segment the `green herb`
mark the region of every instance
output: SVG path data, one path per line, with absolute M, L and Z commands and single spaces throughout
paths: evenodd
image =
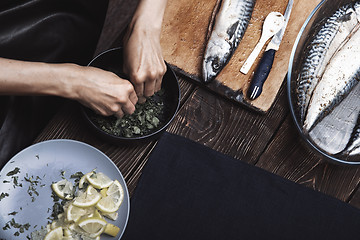
M 166 95 L 163 89 L 152 96 L 153 97 L 148 98 L 146 102 L 142 104 L 136 104 L 135 112 L 131 115 L 127 115 L 119 119 L 114 116 L 106 117 L 98 115 L 91 116 L 92 121 L 104 131 L 115 136 L 128 137 L 128 138 L 133 137 L 146 135 L 159 128 L 165 120 L 165 103 L 164 105 Z
M 10 194 L 2 192 L 0 195 L 0 201 L 6 197 L 10 196 L 8 195 Z
M 63 204 L 59 203 L 60 202 L 55 202 L 53 206 L 52 215 L 51 213 L 52 220 L 56 220 L 58 219 L 58 215 L 64 212 Z
M 60 201 L 59 200 L 60 198 L 53 192 L 52 191 L 51 197 L 52 197 L 54 202 Z
M 6 176 L 11 176 L 16 174 L 20 172 L 20 168 L 16 167 L 15 169 L 9 172 L 8 172 Z
M 19 182 L 18 178 L 19 180 L 18 176 L 12 176 L 13 181 L 13 185 L 14 189 L 16 187 L 22 187 L 23 186 L 21 182 L 20 184 Z
M 60 199 L 53 191 L 51 197 L 53 198 L 54 204 L 52 208 L 52 211 L 51 216 L 47 219 L 52 220 L 56 220 L 58 219 L 58 215 L 64 212 L 64 210 L 63 206 L 66 204 L 67 200 L 63 200 L 60 202 L 59 203 Z M 48 212 L 51 211 L 51 209 L 48 209 Z
M 13 217 L 10 221 L 8 221 L 2 229 L 4 230 L 8 230 L 12 228 L 15 228 L 19 230 L 14 233 L 15 236 L 19 236 L 21 234 L 19 233 L 24 233 L 24 231 L 29 229 L 31 225 L 29 223 L 23 224 L 17 223 Z
M 30 183 L 30 185 L 27 190 L 28 195 L 31 197 L 33 203 L 36 199 L 34 195 L 39 196 L 39 192 L 38 194 L 36 187 L 37 187 L 39 183 L 40 184 L 42 183 L 38 180 L 43 180 L 38 176 L 37 175 L 34 179 L 34 176 L 28 176 L 28 174 L 26 174 L 26 176 L 24 178 L 25 181 L 29 183 Z M 46 185 L 43 184 L 39 186 L 42 187 Z
M 72 179 L 76 179 L 74 178 L 78 179 L 76 178 L 80 179 L 84 174 L 81 172 L 77 172 L 73 174 L 69 177 Z
M 72 179 L 76 179 L 74 180 L 75 186 L 76 187 L 78 187 L 80 179 L 82 179 L 80 178 L 84 176 L 85 175 L 81 172 L 77 172 L 73 174 L 69 177 Z

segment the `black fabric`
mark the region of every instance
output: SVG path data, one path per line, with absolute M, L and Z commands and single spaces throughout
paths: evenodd
M 150 239 L 163 240 L 177 240 L 194 239 L 198 240 L 225 239 L 277 239 L 306 240 L 313 239 L 359 239 L 360 233 L 360 211 L 344 202 L 292 182 L 253 166 L 227 156 L 184 138 L 171 134 L 165 133 L 160 140 L 147 162 L 134 194 L 131 199 L 131 207 L 129 221 L 123 239 L 128 240 Z
M 92 58 L 104 23 L 108 2 L 107 0 L 0 0 L 0 57 L 28 61 L 37 61 L 51 63 L 75 63 L 86 66 Z M 59 98 L 42 96 L 20 97 L 13 96 L 8 98 L 0 97 L 1 105 L 0 124 L 0 168 L 17 152 L 31 144 L 40 131 L 57 110 L 63 101 Z
M 0 0 L 0 57 L 23 60 L 50 62 L 70 62 L 84 65 L 88 64 L 92 57 L 103 25 L 108 3 L 107 0 Z

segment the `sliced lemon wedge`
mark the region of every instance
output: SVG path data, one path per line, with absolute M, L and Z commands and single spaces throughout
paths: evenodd
M 79 186 L 79 190 L 80 189 L 84 188 L 85 183 L 87 183 L 87 182 L 86 176 L 91 173 L 88 173 L 84 175 L 80 178 L 78 188 Z
M 79 221 L 78 226 L 84 231 L 89 235 L 87 236 L 94 238 L 98 236 L 102 233 L 103 233 L 107 224 L 108 223 L 104 220 L 99 218 L 93 217 L 89 218 L 87 218 Z
M 76 206 L 72 204 L 70 204 L 66 210 L 66 218 L 68 222 L 77 222 L 80 218 L 85 216 L 89 216 L 93 215 L 96 210 L 94 207 L 87 207 L 85 208 Z
M 63 179 L 51 185 L 51 186 L 56 195 L 62 199 L 64 199 L 68 200 L 73 199 L 74 193 L 74 189 L 73 184 L 69 181 L 65 179 Z
M 93 206 L 101 199 L 101 195 L 95 188 L 90 185 L 89 185 L 86 190 L 85 192 L 80 193 L 80 195 L 75 198 L 72 204 L 77 207 L 79 207 L 84 208 Z
M 105 228 L 104 231 L 104 233 L 114 237 L 117 236 L 118 232 L 119 234 L 120 228 L 110 223 L 108 223 Z
M 97 172 L 92 172 L 85 175 L 86 176 L 86 180 L 94 187 L 98 189 L 101 189 L 109 187 L 113 182 L 108 176 L 101 172 L 95 173 Z
M 48 232 L 45 236 L 44 240 L 58 240 L 63 238 L 63 231 L 62 227 L 58 227 Z
M 108 218 L 114 221 L 116 221 L 118 217 L 118 212 L 107 213 L 103 213 L 102 211 L 102 214 L 103 216 Z
M 111 213 L 116 212 L 119 208 L 124 198 L 124 192 L 123 188 L 120 183 L 116 180 L 109 186 L 109 187 L 106 193 L 107 196 L 102 198 L 101 199 L 96 205 L 96 208 L 105 213 Z

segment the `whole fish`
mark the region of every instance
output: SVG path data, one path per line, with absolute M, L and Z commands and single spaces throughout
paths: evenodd
M 342 45 L 349 35 L 355 28 L 358 23 L 358 15 L 359 5 L 356 4 L 355 6 L 349 5 L 344 6 L 339 9 L 331 16 L 326 20 L 308 47 L 307 55 L 302 66 L 296 86 L 297 98 L 297 105 L 301 122 L 303 122 L 313 91 L 323 74 L 326 66 L 335 53 Z
M 349 94 L 336 107 L 317 124 L 314 127 L 309 133 L 311 140 L 319 147 L 326 152 L 330 154 L 337 154 L 342 153 L 347 146 L 349 142 L 352 137 L 353 130 L 357 123 L 360 110 L 360 84 L 357 84 Z
M 360 115 L 358 115 L 357 123 L 354 128 L 352 132 L 350 140 L 344 152 L 344 154 L 351 156 L 351 155 L 355 155 L 360 153 Z
M 358 82 L 360 79 L 360 31 L 356 31 L 346 43 L 332 58 L 324 72 L 322 77 L 316 86 L 311 97 L 304 123 L 304 128 L 308 131 L 325 116 L 335 108 L 349 93 Z
M 213 80 L 229 61 L 239 44 L 248 26 L 253 10 L 255 4 L 255 0 L 223 0 L 215 19 L 214 25 L 212 28 L 210 37 L 209 37 L 205 51 L 203 62 L 203 81 L 207 83 Z

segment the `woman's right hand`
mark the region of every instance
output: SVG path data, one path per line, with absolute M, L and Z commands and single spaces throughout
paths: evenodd
M 120 78 L 114 73 L 93 67 L 86 67 L 68 63 L 58 64 L 52 64 L 37 62 L 29 62 L 0 58 L 0 95 L 53 95 L 76 100 L 100 114 L 107 116 L 114 115 L 121 117 L 125 114 L 132 114 L 135 110 L 135 105 L 138 100 L 136 93 L 132 84 L 127 80 Z
M 119 77 L 114 73 L 93 67 L 82 67 L 78 66 L 78 73 L 73 86 L 72 95 L 70 98 L 74 99 L 98 113 L 105 116 L 115 115 L 121 118 L 125 114 L 132 114 L 135 110 L 135 105 L 138 100 L 138 98 L 133 86 L 129 81 Z

